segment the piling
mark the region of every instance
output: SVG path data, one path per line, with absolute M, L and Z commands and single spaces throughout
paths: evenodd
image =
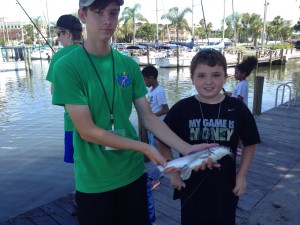
M 149 50 L 149 46 L 147 44 L 147 62 L 149 66 L 150 62 L 150 58 L 149 53 L 150 55 Z
M 256 76 L 254 80 L 254 86 L 253 103 L 253 114 L 255 115 L 259 115 L 261 114 L 262 104 L 263 87 L 264 83 L 264 77 L 262 76 Z

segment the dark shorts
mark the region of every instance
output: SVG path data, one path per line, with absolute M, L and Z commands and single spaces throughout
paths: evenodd
M 76 201 L 78 208 L 78 214 L 80 225 L 122 225 L 126 224 L 135 225 L 149 225 L 148 205 L 147 196 L 147 190 L 146 186 L 147 178 L 146 174 L 143 174 L 140 178 L 133 182 L 123 187 L 113 190 L 101 193 L 83 193 L 76 190 Z
M 64 146 L 65 150 L 64 155 L 64 162 L 69 163 L 74 163 L 73 154 L 74 156 L 73 139 L 73 131 L 65 131 L 64 138 Z

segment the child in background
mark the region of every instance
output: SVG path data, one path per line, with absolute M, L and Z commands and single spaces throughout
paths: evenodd
M 191 80 L 197 91 L 197 95 L 180 100 L 172 107 L 164 119 L 166 123 L 177 135 L 190 144 L 209 143 L 217 143 L 231 148 L 234 157 L 226 156 L 219 161 L 221 168 L 212 168 L 197 172 L 193 171 L 191 177 L 184 181 L 180 178 L 180 172 L 178 171 L 171 174 L 171 184 L 174 189 L 175 187 L 173 199 L 181 199 L 181 225 L 235 225 L 236 210 L 238 199 L 246 190 L 246 175 L 256 148 L 256 144 L 260 142 L 260 138 L 254 118 L 247 106 L 237 99 L 226 96 L 220 93 L 227 78 L 227 65 L 225 57 L 218 51 L 210 49 L 198 52 L 192 60 L 190 68 Z M 236 151 L 239 138 L 243 141 L 244 149 L 238 171 L 236 171 Z M 173 158 L 171 148 L 160 142 L 158 142 L 159 149 L 165 158 L 169 160 Z
M 248 82 L 246 79 L 250 74 L 257 64 L 258 61 L 257 61 L 256 57 L 252 56 L 246 58 L 244 58 L 242 62 L 235 67 L 235 72 L 234 76 L 235 78 L 238 82 L 236 85 L 232 94 L 227 93 L 233 97 L 237 98 L 243 102 L 248 106 L 248 97 L 249 87 Z M 238 145 L 237 152 L 238 155 L 241 155 L 242 149 L 242 145 L 241 140 Z
M 169 109 L 164 89 L 158 82 L 157 78 L 158 76 L 158 71 L 154 66 L 150 65 L 147 65 L 142 71 L 142 72 L 146 86 L 150 89 L 148 93 L 148 98 L 150 107 L 152 112 L 162 120 L 163 120 L 166 114 L 168 113 Z M 159 185 L 160 183 L 159 179 L 161 175 L 161 174 L 156 167 L 157 166 L 152 166 L 151 167 L 151 162 L 149 162 L 150 165 L 147 166 L 149 170 L 148 169 L 149 176 L 152 181 L 151 182 L 151 189 L 153 189 Z M 148 136 L 149 144 L 150 144 L 156 148 L 157 148 L 156 140 L 153 134 L 149 131 L 148 132 Z
M 234 90 L 231 96 L 239 99 L 245 103 L 248 107 L 248 93 L 249 91 L 248 82 L 246 79 L 250 74 L 257 64 L 258 61 L 257 61 L 256 57 L 252 56 L 245 58 L 242 62 L 235 67 L 235 74 L 234 76 L 235 78 L 238 82 L 234 89 Z

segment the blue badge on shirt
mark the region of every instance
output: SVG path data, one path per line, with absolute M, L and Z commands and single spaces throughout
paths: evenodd
M 130 85 L 131 81 L 128 75 L 126 75 L 126 72 L 124 72 L 118 76 L 118 83 L 121 87 L 125 87 Z

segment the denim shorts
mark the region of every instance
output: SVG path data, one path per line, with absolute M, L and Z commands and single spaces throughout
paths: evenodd
M 64 157 L 64 162 L 69 163 L 74 163 L 73 154 L 74 154 L 73 141 L 73 131 L 65 131 L 64 140 L 64 150 L 65 148 Z

